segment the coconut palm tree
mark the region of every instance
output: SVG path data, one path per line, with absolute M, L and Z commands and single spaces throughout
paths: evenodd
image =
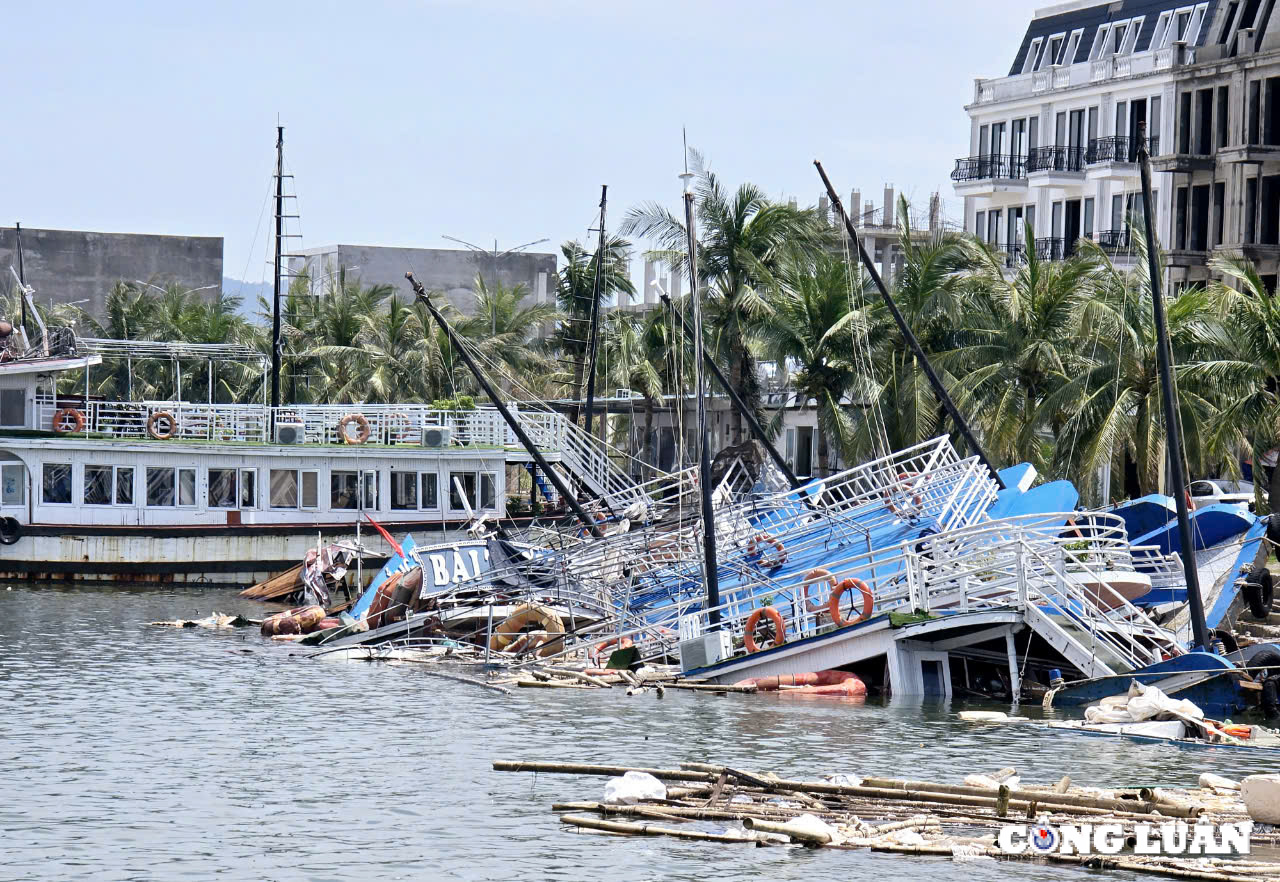
M 1125 495 L 1134 497 L 1159 490 L 1166 459 L 1166 436 L 1145 238 L 1138 229 L 1133 237 L 1137 258 L 1132 269 L 1118 268 L 1101 248 L 1090 242 L 1081 242 L 1085 256 L 1094 262 L 1095 270 L 1084 280 L 1085 300 L 1073 356 L 1060 355 L 1067 379 L 1042 400 L 1043 419 L 1059 421 L 1053 464 L 1056 473 L 1073 478 L 1088 497 L 1094 494 L 1091 477 L 1104 465 L 1123 470 Z M 1205 364 L 1214 363 L 1223 341 L 1219 320 L 1219 294 L 1203 287 L 1187 288 L 1167 302 L 1166 315 L 1178 389 L 1179 413 L 1188 464 L 1201 471 L 1235 439 L 1224 433 L 1212 371 L 1206 371 Z M 1087 501 L 1105 504 L 1110 500 L 1098 498 Z
M 577 240 L 562 244 L 561 253 L 566 263 L 557 276 L 556 298 L 563 320 L 552 336 L 551 346 L 573 362 L 571 395 L 576 398 L 585 398 L 584 374 L 596 275 L 596 252 L 588 252 Z M 617 236 L 606 239 L 600 265 L 600 294 L 602 302 L 612 300 L 619 303 L 624 295 L 629 298 L 636 292 L 629 275 L 630 242 Z
M 851 309 L 850 272 L 845 261 L 831 255 L 820 255 L 816 260 L 786 267 L 777 274 L 778 287 L 771 298 L 773 314 L 760 331 L 766 352 L 779 363 L 791 366 L 791 383 L 797 403 L 803 408 L 814 401 L 819 422 L 818 449 L 820 475 L 831 474 L 831 439 L 842 456 L 851 457 L 854 448 L 855 422 L 849 412 L 845 398 L 861 385 L 862 374 L 856 349 L 861 343 L 866 314 Z
M 750 340 L 772 312 L 766 293 L 778 287 L 777 272 L 791 261 L 814 257 L 832 238 L 832 232 L 815 211 L 770 201 L 759 187 L 745 182 L 731 194 L 714 174 L 700 168 L 700 158 L 695 155 L 696 180 L 694 185 L 699 239 L 699 266 L 696 271 L 705 301 L 706 323 L 719 355 L 727 362 L 729 378 L 750 407 L 760 408 L 760 387 Z M 661 249 L 653 253 L 678 268 L 688 266 L 685 256 L 686 228 L 683 220 L 659 204 L 650 202 L 630 210 L 620 232 L 655 241 Z M 732 444 L 742 441 L 742 419 L 735 411 L 731 420 Z
M 639 458 L 651 471 L 656 465 L 653 425 L 656 407 L 661 404 L 671 345 L 668 325 L 662 322 L 662 310 L 653 310 L 644 315 L 616 311 L 609 314 L 602 330 L 602 379 L 605 384 L 622 386 L 642 396 L 645 419 L 641 431 Z M 631 429 L 630 422 L 626 421 L 625 429 Z
M 494 377 L 509 387 L 514 380 L 518 383 L 547 376 L 551 371 L 551 361 L 533 342 L 539 328 L 559 317 L 557 310 L 549 304 L 522 304 L 529 292 L 523 284 L 508 286 L 498 283 L 490 285 L 478 274 L 475 285 L 476 308 L 474 314 L 457 322 L 456 331 L 462 337 L 467 339 L 482 368 L 491 374 L 497 373 L 504 376 Z

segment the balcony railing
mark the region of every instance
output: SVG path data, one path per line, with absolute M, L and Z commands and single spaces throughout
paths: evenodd
M 1076 241 L 1059 237 L 1044 237 L 1035 239 L 1036 255 L 1039 260 L 1063 260 L 1069 258 L 1075 254 L 1077 248 Z
M 1090 140 L 1084 161 L 1089 164 L 1108 162 L 1122 162 L 1131 163 L 1137 161 L 1137 153 L 1142 140 L 1126 136 L 1110 136 Z M 1147 138 L 1149 153 L 1154 156 L 1159 154 L 1159 137 Z
M 1027 247 L 1024 243 L 1018 242 L 1011 242 L 1004 245 L 1003 249 L 1004 253 L 1004 263 L 1006 267 L 1011 268 L 1022 265 L 1026 261 Z
M 1130 230 L 1126 228 L 1100 231 L 1090 236 L 1104 251 L 1111 252 L 1128 251 L 1131 246 Z
M 1026 163 L 1027 172 L 1047 171 L 1070 172 L 1079 172 L 1084 170 L 1084 149 L 1080 147 L 1045 146 L 1032 149 L 1029 153 Z
M 957 159 L 955 168 L 951 174 L 952 180 L 959 182 L 999 178 L 1010 179 L 1026 177 L 1026 161 L 1020 156 L 1000 154 L 990 154 Z

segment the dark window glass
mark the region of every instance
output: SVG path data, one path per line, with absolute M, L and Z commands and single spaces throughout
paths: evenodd
M 43 467 L 43 502 L 54 504 L 70 504 L 72 500 L 72 493 L 71 480 L 72 468 L 70 464 L 61 464 L 45 463 Z
M 331 473 L 331 506 L 332 510 L 356 509 L 358 505 L 358 477 L 356 472 L 335 471 Z
M 235 508 L 237 497 L 236 487 L 237 469 L 210 469 L 208 481 L 208 507 L 213 508 Z
M 116 471 L 115 490 L 115 502 L 119 505 L 134 505 L 134 467 L 118 467 Z
M 242 508 L 256 508 L 256 470 L 242 470 L 240 473 L 240 503 Z
M 171 468 L 147 468 L 146 473 L 147 490 L 146 495 L 146 505 L 151 506 L 173 506 L 175 502 L 175 471 Z
M 111 466 L 102 466 L 86 465 L 84 471 L 84 505 L 110 505 L 112 501 L 112 476 L 113 470 Z
M 475 509 L 476 491 L 476 474 L 471 472 L 466 473 L 450 472 L 450 508 L 454 510 L 464 510 L 468 507 Z M 459 494 L 459 484 L 465 497 Z
M 434 509 L 439 507 L 438 490 L 438 477 L 436 473 L 422 473 L 420 477 L 421 492 L 420 496 L 421 502 L 422 509 Z
M 270 507 L 275 508 L 298 508 L 297 482 L 297 472 L 293 470 L 270 470 Z

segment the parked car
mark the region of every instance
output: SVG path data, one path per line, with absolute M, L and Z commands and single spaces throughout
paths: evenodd
M 1255 488 L 1253 483 L 1248 481 L 1235 481 L 1223 479 L 1194 480 L 1189 486 L 1191 498 L 1197 508 L 1212 504 L 1225 504 L 1238 505 L 1253 510 L 1255 502 Z

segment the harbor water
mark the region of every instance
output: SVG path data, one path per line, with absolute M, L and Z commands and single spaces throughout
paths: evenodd
M 916 701 L 849 703 L 676 693 L 627 697 L 622 690 L 516 690 L 512 697 L 424 675 L 420 665 L 308 660 L 305 649 L 266 641 L 253 629 L 218 631 L 148 627 L 146 621 L 200 617 L 214 611 L 260 616 L 269 607 L 240 599 L 232 592 L 189 589 L 65 589 L 0 585 L 0 880 L 104 879 L 242 879 L 677 880 L 875 878 L 882 880 L 981 878 L 985 873 L 949 860 L 827 850 L 771 848 L 573 833 L 558 824 L 551 802 L 599 798 L 606 779 L 492 772 L 495 758 L 666 766 L 693 759 L 807 778 L 838 772 L 958 782 L 965 774 L 1014 765 L 1029 784 L 1053 781 L 1065 773 L 1082 785 L 1192 785 L 1204 770 L 1233 777 L 1269 769 L 1269 762 L 1231 751 L 1194 751 L 1053 733 L 1031 726 L 973 726 L 955 720 L 956 706 Z M 1028 864 L 1003 864 L 999 878 L 1013 880 L 1085 878 L 1081 871 Z

